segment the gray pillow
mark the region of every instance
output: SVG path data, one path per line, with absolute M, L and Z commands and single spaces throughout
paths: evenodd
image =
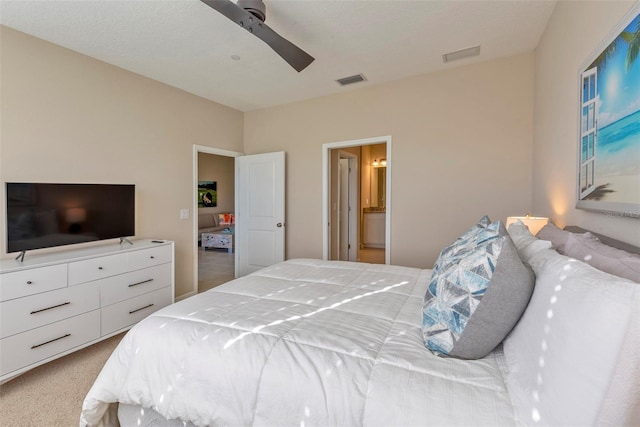
M 603 244 L 594 236 L 589 233 L 579 234 L 571 233 L 565 246 L 565 255 L 582 261 L 604 272 L 640 283 L 640 256 Z
M 561 254 L 564 254 L 565 247 L 567 240 L 572 233 L 560 229 L 550 222 L 544 226 L 540 229 L 536 235 L 540 239 L 552 242 L 552 248 Z
M 497 221 L 479 232 L 475 238 L 467 241 L 467 248 L 458 248 L 457 256 L 442 264 L 437 272 L 433 273 L 423 304 L 423 336 L 426 347 L 439 356 L 448 356 L 466 359 L 475 359 L 484 357 L 500 343 L 516 324 L 524 311 L 533 292 L 534 282 L 533 272 L 520 259 L 516 248 L 501 221 Z

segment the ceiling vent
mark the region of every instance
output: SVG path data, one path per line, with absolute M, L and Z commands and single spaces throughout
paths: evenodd
M 444 63 L 465 58 L 474 56 L 478 56 L 480 52 L 480 45 L 472 47 L 463 49 L 447 53 L 442 55 Z
M 368 80 L 361 74 L 357 74 L 359 75 L 355 75 L 338 79 L 335 81 L 342 86 L 343 86 L 360 82 Z

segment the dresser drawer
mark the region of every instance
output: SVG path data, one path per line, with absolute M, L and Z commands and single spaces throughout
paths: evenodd
M 172 249 L 170 245 L 163 245 L 155 247 L 132 252 L 128 253 L 129 261 L 128 266 L 130 270 L 140 269 L 171 262 L 172 258 Z
M 170 285 L 167 287 L 115 304 L 102 308 L 102 335 L 106 335 L 126 327 L 133 325 L 159 309 L 170 304 L 172 294 Z
M 0 276 L 0 301 L 4 301 L 51 290 L 66 287 L 67 285 L 67 264 L 63 264 L 53 266 L 36 268 L 2 274 Z
M 84 314 L 54 323 L 0 340 L 0 375 L 6 374 L 48 358 L 99 338 L 100 334 L 100 310 L 95 310 Z
M 83 286 L 69 287 L 0 303 L 0 338 L 2 338 L 81 314 L 99 308 L 99 288 L 97 284 L 88 284 Z
M 98 281 L 100 285 L 100 298 L 101 306 L 106 306 L 140 295 L 171 285 L 172 281 L 171 273 L 171 264 L 163 264 L 158 266 L 142 269 Z
M 68 271 L 69 285 L 74 285 L 107 277 L 121 274 L 127 271 L 127 254 L 120 254 L 100 257 L 69 263 Z

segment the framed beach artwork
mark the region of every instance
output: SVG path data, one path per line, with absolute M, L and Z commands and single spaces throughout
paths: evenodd
M 636 4 L 596 51 L 587 59 L 580 71 L 580 95 L 578 157 L 578 197 L 577 208 L 604 212 L 609 215 L 632 217 L 640 217 L 640 5 Z
M 197 195 L 198 199 L 198 208 L 211 207 L 217 207 L 217 181 L 198 181 Z

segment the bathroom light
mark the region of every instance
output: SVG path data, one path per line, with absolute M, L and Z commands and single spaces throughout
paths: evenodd
M 381 159 L 381 163 L 380 161 L 381 166 L 386 166 L 387 162 L 385 158 Z
M 508 230 L 509 226 L 519 220 L 522 221 L 532 234 L 536 235 L 541 228 L 549 222 L 549 218 L 545 217 L 533 217 L 527 214 L 526 216 L 522 217 L 508 217 L 505 226 Z
M 378 159 L 374 159 L 373 164 L 372 162 L 372 166 L 377 167 L 379 164 L 377 160 Z

